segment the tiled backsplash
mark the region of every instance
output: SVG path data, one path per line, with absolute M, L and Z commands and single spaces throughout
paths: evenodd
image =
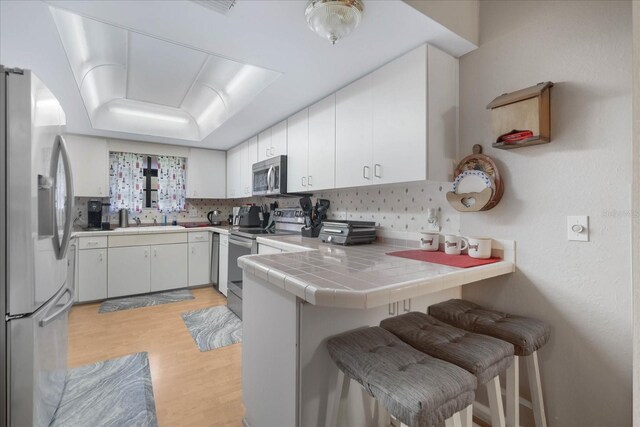
M 385 236 L 403 238 L 409 235 L 417 236 L 419 232 L 427 230 L 427 221 L 426 214 L 427 208 L 438 208 L 440 223 L 443 233 L 459 233 L 460 215 L 446 202 L 446 192 L 450 190 L 452 183 L 426 182 L 414 183 L 368 187 L 364 188 L 323 191 L 315 194 L 312 199 L 321 198 L 330 199 L 331 205 L 328 215 L 330 219 L 347 219 L 373 221 L 380 227 L 380 234 Z M 232 213 L 232 207 L 248 203 L 267 204 L 277 200 L 281 207 L 298 207 L 298 197 L 276 199 L 268 198 L 250 198 L 230 200 L 224 199 L 188 199 L 185 211 L 167 216 L 170 223 L 175 217 L 178 222 L 204 222 L 208 212 L 214 209 L 222 210 L 224 220 Z M 77 224 L 86 225 L 88 198 L 76 198 L 76 208 L 81 217 Z M 143 223 L 151 223 L 155 219 L 161 224 L 163 215 L 157 211 L 148 209 L 139 214 Z M 117 224 L 119 216 L 115 213 L 111 215 L 111 224 Z M 104 203 L 109 199 L 102 199 Z M 130 215 L 132 220 L 135 215 Z

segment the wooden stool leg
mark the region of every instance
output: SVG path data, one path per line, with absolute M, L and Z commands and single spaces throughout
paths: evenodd
M 473 405 L 469 405 L 468 407 L 461 411 L 460 410 L 461 421 L 462 427 L 472 427 L 473 423 Z
M 334 396 L 333 411 L 331 422 L 331 427 L 337 427 L 345 424 L 346 410 L 350 383 L 351 381 L 350 377 L 346 376 L 342 370 L 338 370 L 337 380 L 337 384 Z
M 505 427 L 505 421 L 502 400 L 500 383 L 499 376 L 497 376 L 487 382 L 486 386 L 489 400 L 491 415 L 492 427 Z
M 382 405 L 376 400 L 377 414 L 377 422 L 379 427 L 389 427 L 391 424 L 391 419 L 389 414 L 385 407 Z
M 462 427 L 461 417 L 460 414 L 463 411 L 459 411 L 452 415 L 452 416 L 445 420 L 445 427 Z
M 536 427 L 547 427 L 543 398 L 539 365 L 537 351 L 528 356 L 527 357 L 528 378 L 530 387 L 535 423 Z
M 519 427 L 519 370 L 519 356 L 514 356 L 513 364 L 507 369 L 506 376 L 506 422 L 507 427 Z

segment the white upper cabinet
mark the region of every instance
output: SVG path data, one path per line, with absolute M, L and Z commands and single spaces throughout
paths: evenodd
M 335 99 L 335 94 L 333 94 L 309 107 L 309 131 L 308 154 L 308 174 L 307 183 L 308 191 L 314 191 L 335 188 L 335 140 L 336 132 Z
M 271 150 L 271 157 L 283 155 L 287 155 L 288 136 L 287 125 L 287 120 L 285 120 L 272 127 Z
M 313 192 L 326 189 L 420 181 L 451 181 L 456 156 L 458 116 L 458 60 L 434 47 L 425 44 L 398 58 L 293 116 L 265 131 L 259 134 L 257 151 L 260 161 L 281 154 L 287 154 L 287 188 L 289 192 Z M 239 193 L 246 193 L 246 188 L 241 188 Z
M 373 169 L 374 183 L 392 183 L 425 180 L 427 171 L 426 165 L 427 153 L 427 99 L 426 46 L 421 46 L 372 73 L 373 129 Z
M 456 155 L 458 98 L 458 60 L 428 45 L 423 45 L 337 92 L 336 97 L 336 188 L 427 180 L 438 181 L 450 181 Z
M 292 116 L 287 120 L 288 134 L 287 159 L 287 190 L 290 192 L 303 192 L 308 191 L 307 183 L 308 171 L 308 162 L 309 158 L 308 154 L 309 136 L 309 109 L 307 108 Z
M 258 134 L 258 161 L 262 161 L 267 159 L 271 157 L 271 152 L 273 151 L 272 144 L 272 127 Z
M 246 151 L 247 143 L 245 142 L 231 149 L 227 153 L 227 198 L 237 198 L 242 197 L 242 171 L 241 173 L 242 158 L 246 156 Z
M 108 144 L 106 139 L 68 134 L 64 136 L 66 141 L 71 163 L 71 169 L 73 174 L 74 196 L 79 197 L 109 197 L 109 157 Z
M 258 137 L 255 136 L 231 149 L 227 153 L 227 198 L 239 198 L 250 197 L 252 193 L 252 180 L 253 176 L 252 169 L 253 164 L 258 162 Z
M 287 154 L 287 121 L 285 120 L 262 132 L 258 136 L 258 161 L 262 161 L 273 157 Z
M 242 157 L 243 161 L 241 167 L 242 178 L 241 178 L 243 194 L 241 195 L 244 197 L 251 197 L 252 193 L 253 170 L 252 169 L 253 164 L 258 163 L 258 137 L 254 136 L 247 141 L 246 154 Z
M 215 198 L 213 199 L 225 198 L 226 192 L 226 153 L 222 151 L 192 148 L 190 150 L 187 166 L 187 198 Z
M 372 165 L 373 143 L 372 134 L 373 130 L 372 75 L 367 75 L 336 93 L 336 187 L 341 188 L 371 185 L 373 181 Z

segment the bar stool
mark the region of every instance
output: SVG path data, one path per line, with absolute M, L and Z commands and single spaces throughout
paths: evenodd
M 519 357 L 526 357 L 535 423 L 537 427 L 547 427 L 537 352 L 548 341 L 550 334 L 550 327 L 543 322 L 528 317 L 518 316 L 484 308 L 472 302 L 458 299 L 454 299 L 428 307 L 429 314 L 446 323 L 465 330 L 493 337 L 513 344 L 515 352 L 514 362 L 507 372 L 507 427 L 519 427 Z
M 476 378 L 467 371 L 447 362 L 429 356 L 414 349 L 387 331 L 379 327 L 368 327 L 344 333 L 329 339 L 327 345 L 330 356 L 339 369 L 337 388 L 331 421 L 333 427 L 343 420 L 351 378 L 356 381 L 374 398 L 381 414 L 378 419 L 380 425 L 390 426 L 389 414 L 410 427 L 426 427 L 436 425 L 444 421 L 446 427 L 471 426 L 472 418 L 471 410 L 477 383 Z
M 505 372 L 513 362 L 514 356 L 514 347 L 509 343 L 487 336 L 469 332 L 444 323 L 433 317 L 421 312 L 411 312 L 402 315 L 386 319 L 381 322 L 380 326 L 393 334 L 412 347 L 431 356 L 454 364 L 468 371 L 476 376 L 478 385 L 486 385 L 491 411 L 492 427 L 505 427 L 505 420 L 502 402 L 499 374 Z

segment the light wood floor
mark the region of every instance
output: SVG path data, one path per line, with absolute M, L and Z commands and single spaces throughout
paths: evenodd
M 227 304 L 225 298 L 211 288 L 192 289 L 196 299 L 150 307 L 99 314 L 98 309 L 99 304 L 76 305 L 71 311 L 69 321 L 69 366 L 75 367 L 133 353 L 146 351 L 149 357 L 158 422 L 160 426 L 241 426 L 243 411 L 241 396 L 241 343 L 205 352 L 200 352 L 180 316 L 183 312 L 211 306 Z

